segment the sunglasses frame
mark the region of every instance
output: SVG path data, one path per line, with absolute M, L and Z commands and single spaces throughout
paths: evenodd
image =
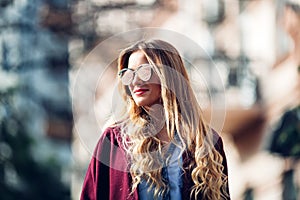
M 136 74 L 141 68 L 146 66 L 150 66 L 151 70 L 150 68 L 151 71 L 149 72 L 151 73 L 149 79 L 145 80 L 144 80 L 139 76 L 138 76 L 141 80 L 145 82 L 145 81 L 149 81 L 151 78 L 153 74 L 153 66 L 151 64 L 147 63 L 143 64 L 142 64 L 138 67 L 135 70 L 130 68 L 125 68 L 119 71 L 118 76 L 120 77 L 121 81 L 124 85 L 130 85 L 134 79 L 136 75 Z M 132 79 L 129 84 L 124 84 L 124 81 L 123 83 L 122 78 L 126 71 L 128 71 L 129 70 L 133 72 L 133 76 Z

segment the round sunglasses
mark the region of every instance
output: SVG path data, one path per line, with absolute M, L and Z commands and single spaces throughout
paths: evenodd
M 134 79 L 135 75 L 137 75 L 142 81 L 146 81 L 150 80 L 151 77 L 153 72 L 152 67 L 150 64 L 142 64 L 135 70 L 129 68 L 125 68 L 121 70 L 118 74 L 121 80 L 122 84 L 126 85 L 130 85 Z

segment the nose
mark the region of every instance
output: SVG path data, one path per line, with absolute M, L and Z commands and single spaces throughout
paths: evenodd
M 140 85 L 144 82 L 137 76 L 139 75 L 135 74 L 134 75 L 132 82 L 132 85 Z

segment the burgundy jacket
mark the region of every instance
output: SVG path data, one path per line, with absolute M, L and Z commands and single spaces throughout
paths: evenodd
M 128 171 L 128 164 L 126 161 L 125 153 L 121 143 L 120 132 L 120 127 L 116 126 L 107 128 L 100 138 L 94 152 L 94 156 L 92 158 L 88 167 L 83 185 L 81 196 L 80 200 L 138 200 L 138 193 L 137 189 L 133 194 L 130 194 L 132 181 L 130 173 Z M 183 178 L 182 199 L 186 200 L 190 198 L 191 189 L 194 184 L 191 177 L 191 171 L 186 170 Z M 215 147 L 223 157 L 224 174 L 228 176 L 227 163 L 223 148 L 223 144 L 222 140 L 214 130 L 214 139 L 216 139 Z M 189 161 L 194 157 L 188 153 L 183 153 L 183 164 L 184 170 L 189 165 Z M 202 199 L 200 194 L 198 199 Z

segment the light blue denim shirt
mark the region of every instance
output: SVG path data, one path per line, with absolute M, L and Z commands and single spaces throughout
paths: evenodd
M 170 161 L 167 165 L 166 163 L 165 166 L 162 170 L 162 175 L 167 182 L 169 186 L 169 192 L 167 193 L 163 196 L 159 196 L 157 200 L 182 200 L 181 194 L 182 182 L 182 168 L 181 170 L 182 164 L 182 156 L 180 156 L 180 148 L 175 146 L 174 144 L 171 144 L 169 149 L 168 152 L 172 154 L 171 157 Z M 139 199 L 144 200 L 153 200 L 154 198 L 154 193 L 152 188 L 148 193 L 149 185 L 145 182 L 147 181 L 143 181 L 139 184 L 138 189 Z

